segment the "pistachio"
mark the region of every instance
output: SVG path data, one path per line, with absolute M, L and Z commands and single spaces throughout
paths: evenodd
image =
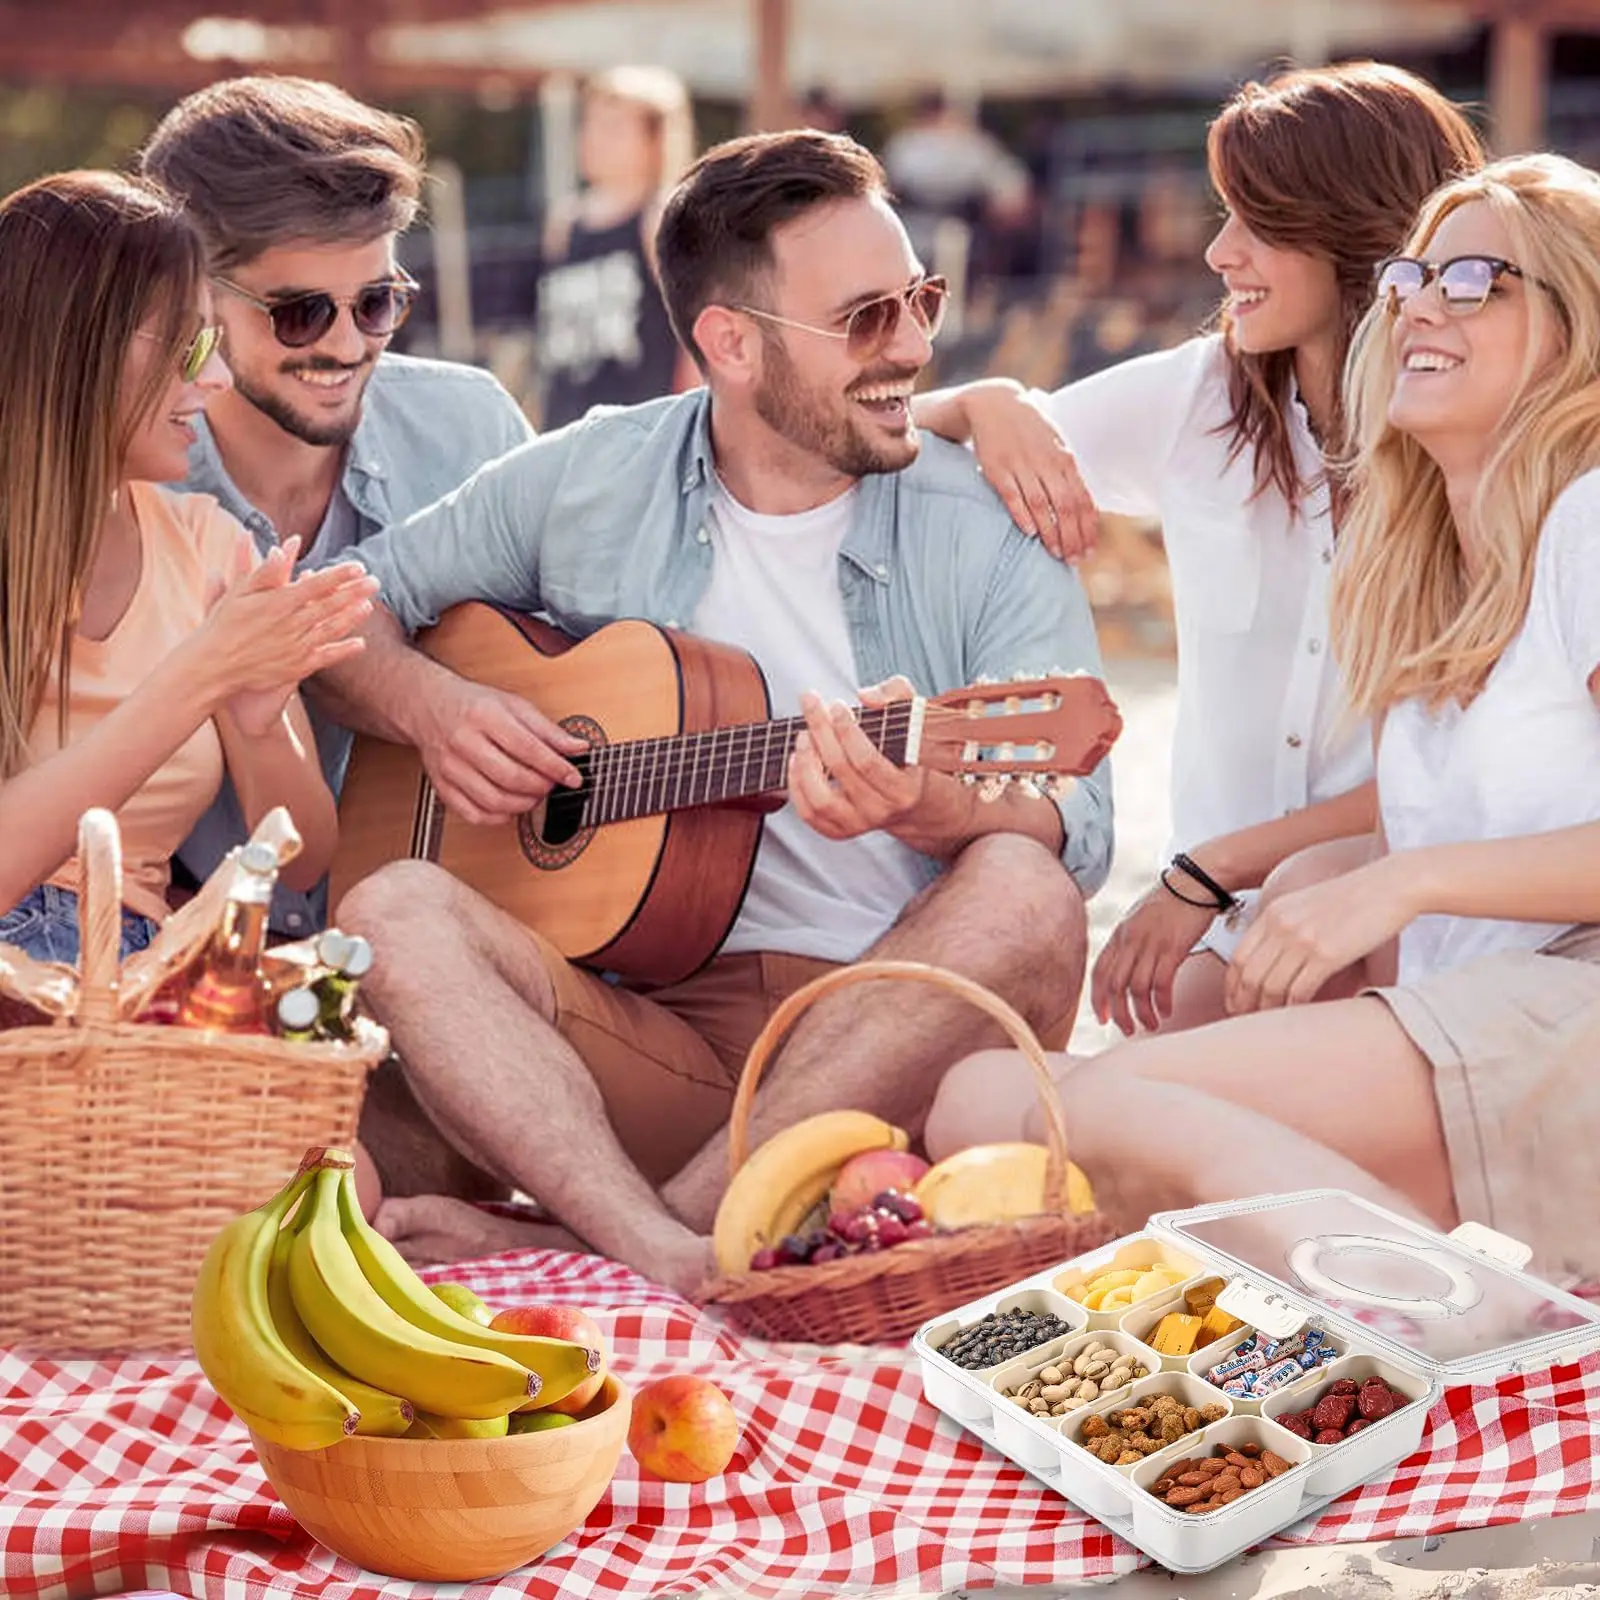
M 1050 1403 L 1038 1396 L 1026 1402 L 1030 1411 L 1038 1415 L 1048 1415 L 1050 1411 Z
M 1086 1376 L 1090 1366 L 1094 1364 L 1096 1358 L 1091 1350 L 1087 1350 L 1079 1354 L 1073 1364 L 1073 1372 L 1080 1377 Z
M 1077 1397 L 1087 1403 L 1099 1397 L 1100 1391 L 1099 1387 L 1092 1379 L 1085 1379 L 1079 1388 Z
M 1061 1368 L 1051 1364 L 1042 1369 L 1037 1376 L 1041 1384 L 1054 1385 L 1061 1383 L 1065 1375 Z
M 1066 1384 L 1046 1385 L 1041 1392 L 1041 1397 L 1052 1404 L 1069 1397 L 1076 1392 L 1078 1387 L 1075 1382 L 1070 1390 Z
M 1089 1364 L 1084 1372 L 1080 1376 L 1097 1380 L 1103 1378 L 1110 1369 L 1107 1362 L 1097 1359 Z
M 1037 1397 L 1041 1392 L 1043 1385 L 1038 1379 L 1026 1381 L 1016 1393 L 1024 1400 L 1028 1400 Z

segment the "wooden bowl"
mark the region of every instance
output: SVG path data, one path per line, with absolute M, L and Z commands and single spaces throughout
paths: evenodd
M 591 1407 L 571 1426 L 492 1439 L 429 1440 L 353 1437 L 319 1451 L 290 1450 L 251 1434 L 263 1469 L 278 1496 L 305 1530 L 337 1554 L 370 1571 L 399 1578 L 449 1582 L 498 1577 L 542 1555 L 581 1525 L 604 1493 L 615 1472 L 630 1421 L 631 1395 L 610 1375 Z

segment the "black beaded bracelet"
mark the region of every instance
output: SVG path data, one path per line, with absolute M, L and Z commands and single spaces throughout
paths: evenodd
M 1213 896 L 1215 908 L 1218 912 L 1228 912 L 1238 904 L 1237 897 L 1214 879 L 1187 854 L 1182 851 L 1175 853 L 1171 864 L 1179 869 Z

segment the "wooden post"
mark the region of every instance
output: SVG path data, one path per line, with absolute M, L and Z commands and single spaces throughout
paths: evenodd
M 793 115 L 788 86 L 788 40 L 790 16 L 790 0 L 750 0 L 752 28 L 755 42 L 756 79 L 749 111 L 750 131 L 776 130 L 792 125 Z
M 1545 112 L 1548 40 L 1548 24 L 1534 15 L 1502 15 L 1494 22 L 1490 48 L 1489 85 L 1492 148 L 1498 157 L 1540 149 L 1545 141 Z

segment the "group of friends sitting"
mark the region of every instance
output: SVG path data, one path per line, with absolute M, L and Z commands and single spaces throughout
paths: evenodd
M 1351 1190 L 1442 1229 L 1471 1217 L 1528 1241 L 1538 1269 L 1567 1281 L 1600 1276 L 1591 1118 L 1600 1105 L 1600 176 L 1553 154 L 1486 161 L 1462 113 L 1414 75 L 1366 62 L 1246 84 L 1218 113 L 1207 148 L 1223 219 L 1205 257 L 1224 288 L 1215 330 L 1044 395 L 1002 379 L 918 393 L 946 302 L 910 246 L 875 157 L 845 136 L 796 129 L 712 147 L 663 199 L 653 250 L 665 305 L 702 386 L 534 434 L 486 371 L 387 352 L 416 292 L 395 253 L 424 196 L 424 149 L 415 125 L 306 79 L 234 78 L 184 99 L 155 130 L 133 172 L 47 176 L 0 201 L 0 939 L 45 960 L 77 959 L 75 821 L 91 805 L 119 814 L 125 865 L 124 951 L 149 942 L 181 881 L 204 879 L 271 806 L 287 805 L 305 841 L 274 902 L 273 929 L 298 938 L 333 919 L 376 951 L 363 991 L 396 1053 L 373 1079 L 361 1130 L 380 1226 L 418 1261 L 539 1243 L 600 1251 L 687 1293 L 707 1280 L 734 1087 L 751 1043 L 779 1002 L 815 976 L 867 956 L 929 961 L 1009 1000 L 1050 1048 L 1073 1156 L 1114 1215 L 1322 1185 Z M 709 966 L 657 988 L 588 969 L 431 862 L 392 862 L 327 904 L 341 784 L 356 732 L 415 747 L 444 805 L 469 824 L 507 823 L 575 781 L 582 742 L 525 700 L 452 673 L 414 646 L 415 632 L 472 599 L 538 614 L 577 637 L 632 616 L 747 649 L 764 671 L 774 714 L 805 719 L 734 929 Z M 1077 566 L 1105 510 L 1160 518 L 1170 563 L 1180 651 L 1171 855 L 1089 970 L 1085 901 L 1105 882 L 1114 844 L 1110 761 L 1054 796 L 1011 786 L 999 798 L 879 753 L 849 709 L 1021 674 L 1102 670 Z M 751 1139 L 821 1110 L 860 1106 L 911 1130 L 930 1157 L 1041 1131 L 1032 1076 L 983 1016 L 952 995 L 873 983 L 808 1009 L 760 1086 Z M 1127 1041 L 1092 1058 L 1064 1053 L 1085 985 Z M 514 1192 L 535 1198 L 544 1221 L 471 1203 Z

